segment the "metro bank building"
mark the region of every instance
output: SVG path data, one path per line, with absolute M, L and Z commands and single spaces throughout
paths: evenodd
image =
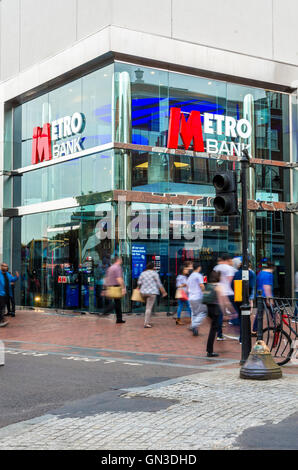
M 122 255 L 127 294 L 123 301 L 123 311 L 130 312 L 138 308 L 130 302 L 131 292 L 147 262 L 153 261 L 169 296 L 159 301 L 158 309 L 174 309 L 175 280 L 181 266 L 185 260 L 201 260 L 203 275 L 208 275 L 223 251 L 235 256 L 241 255 L 241 214 L 231 217 L 217 216 L 212 205 L 215 192 L 212 182 L 215 172 L 234 169 L 239 181 L 242 150 L 246 147 L 251 155 L 248 191 L 249 219 L 249 251 L 252 268 L 259 270 L 264 260 L 271 259 L 276 265 L 274 295 L 292 297 L 294 293 L 294 273 L 298 270 L 297 247 L 297 103 L 298 66 L 289 60 L 273 56 L 242 38 L 239 44 L 232 45 L 223 31 L 222 46 L 211 42 L 202 47 L 199 31 L 196 39 L 191 11 L 196 15 L 198 2 L 190 2 L 190 11 L 180 11 L 182 3 L 174 2 L 176 6 L 171 13 L 175 25 L 184 14 L 186 34 L 188 22 L 193 40 L 187 42 L 185 33 L 175 36 L 175 28 L 161 37 L 151 11 L 151 24 L 142 15 L 145 30 L 138 31 L 139 22 L 117 26 L 112 16 L 97 32 L 89 31 L 86 18 L 70 44 L 52 49 L 50 56 L 43 52 L 31 60 L 27 58 L 27 67 L 21 67 L 23 51 L 19 48 L 20 68 L 0 79 L 1 98 L 2 196 L 1 239 L 3 258 L 13 271 L 21 274 L 16 290 L 16 304 L 27 307 L 61 310 L 101 312 L 104 306 L 101 294 L 105 272 L 115 254 Z M 2 20 L 12 14 L 5 0 L 2 4 Z M 106 3 L 89 0 L 91 8 L 110 8 Z M 166 31 L 169 20 L 163 6 Z M 61 1 L 56 8 L 66 15 Z M 82 17 L 74 10 L 78 26 Z M 240 14 L 245 2 L 238 2 Z M 124 2 L 136 7 L 137 1 Z M 26 12 L 19 11 L 21 22 Z M 241 209 L 241 195 L 239 190 L 238 204 Z M 68 1 L 70 9 L 77 2 Z M 49 42 L 52 34 L 46 29 Z

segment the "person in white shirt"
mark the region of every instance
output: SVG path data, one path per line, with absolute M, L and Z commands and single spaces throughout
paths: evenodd
M 183 267 L 180 269 L 180 273 L 177 277 L 176 282 L 177 292 L 182 291 L 183 295 L 184 293 L 184 299 L 180 296 L 178 299 L 178 305 L 177 314 L 176 325 L 181 325 L 185 324 L 181 320 L 181 314 L 184 307 L 184 305 L 190 318 L 191 316 L 191 310 L 190 305 L 188 299 L 187 285 L 188 275 L 189 270 L 187 267 Z
M 231 256 L 227 254 L 223 254 L 218 260 L 218 264 L 214 268 L 214 272 L 220 272 L 221 276 L 220 278 L 220 282 L 222 289 L 223 296 L 229 299 L 232 304 L 234 300 L 234 292 L 232 288 L 232 283 L 236 270 L 232 265 L 233 261 Z M 219 321 L 219 325 L 217 335 L 217 340 L 224 340 L 223 332 L 222 331 L 223 313 L 221 310 Z
M 187 280 L 188 297 L 191 309 L 192 319 L 191 327 L 194 336 L 198 336 L 198 328 L 206 316 L 207 312 L 206 306 L 202 303 L 203 291 L 205 288 L 202 274 L 200 274 L 201 268 L 200 264 L 198 262 L 194 262 L 193 271 Z

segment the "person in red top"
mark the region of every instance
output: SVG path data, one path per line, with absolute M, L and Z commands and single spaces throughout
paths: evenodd
M 116 286 L 121 286 L 122 292 L 123 297 L 126 293 L 126 288 L 124 283 L 122 267 L 121 268 L 122 262 L 122 258 L 117 256 L 114 259 L 114 263 L 108 268 L 104 284 L 105 284 L 105 287 Z M 110 305 L 104 312 L 106 314 L 115 308 L 116 316 L 116 323 L 124 323 L 126 322 L 122 319 L 121 298 L 114 298 L 112 303 Z

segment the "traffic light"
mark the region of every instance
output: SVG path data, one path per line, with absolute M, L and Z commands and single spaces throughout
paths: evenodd
M 213 180 L 213 184 L 215 188 L 216 192 L 216 196 L 214 199 L 213 204 L 217 215 L 221 216 L 226 215 L 238 215 L 237 188 L 237 176 L 235 171 L 225 171 L 215 174 Z

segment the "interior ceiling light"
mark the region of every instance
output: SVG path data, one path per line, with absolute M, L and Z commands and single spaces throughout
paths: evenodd
M 148 167 L 148 162 L 144 162 L 144 163 L 137 165 L 136 168 L 145 169 L 149 168 Z
M 174 162 L 174 166 L 177 168 L 186 168 L 190 166 L 188 163 L 178 162 Z M 148 169 L 148 162 L 144 162 L 144 163 L 137 165 L 136 168 L 143 169 Z
M 187 163 L 177 162 L 174 162 L 174 166 L 177 168 L 185 168 L 191 166 Z

